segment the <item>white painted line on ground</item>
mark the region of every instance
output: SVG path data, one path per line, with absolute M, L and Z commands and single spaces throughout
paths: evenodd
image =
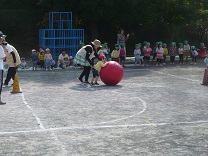
M 158 73 L 164 75 L 165 75 L 177 78 L 178 79 L 182 79 L 194 82 L 200 82 L 197 80 L 186 78 L 179 76 L 166 73 L 154 70 L 150 69 L 137 69 L 135 70 L 124 70 L 127 71 L 135 71 L 133 72 L 138 71 L 146 71 L 144 70 L 153 72 Z
M 26 101 L 23 93 L 21 93 L 22 98 L 23 102 L 29 109 L 35 118 L 38 124 L 41 129 L 45 129 L 45 128 L 42 123 L 39 117 L 33 112 L 32 108 L 28 105 L 27 101 Z
M 143 106 L 141 111 L 136 114 L 132 115 L 126 117 L 113 120 L 99 123 L 95 124 L 96 125 L 104 124 L 109 123 L 116 122 L 124 120 L 131 118 L 132 118 L 141 114 L 146 111 L 147 105 L 146 107 L 146 102 L 140 98 L 138 97 L 133 97 L 139 99 L 139 101 L 141 101 Z
M 67 131 L 71 130 L 75 131 L 75 130 L 92 129 L 100 129 L 121 128 L 129 128 L 146 127 L 153 127 L 154 124 L 154 127 L 163 126 L 168 126 L 173 125 L 171 126 L 178 125 L 185 125 L 208 124 L 208 121 L 204 121 L 200 120 L 202 121 L 183 122 L 169 123 L 158 123 L 142 124 L 120 125 L 101 125 L 89 126 L 71 127 L 60 127 L 56 128 L 42 129 L 31 130 L 21 131 L 1 132 L 0 131 L 0 135 L 4 135 L 19 134 L 24 133 L 22 134 L 35 133 L 53 132 L 57 131 L 59 132 L 62 131 Z
M 40 132 L 47 131 L 43 125 L 40 119 L 34 112 L 31 107 L 30 107 L 25 99 L 23 92 L 22 94 L 22 98 L 23 102 L 29 109 L 35 118 L 40 128 L 40 130 L 35 132 Z M 64 145 L 60 142 L 58 138 L 54 132 L 55 131 L 50 131 L 52 136 L 56 143 L 61 149 L 62 153 L 63 156 L 67 156 L 68 154 L 68 153 Z M 26 131 L 20 131 L 23 133 L 29 133 Z M 14 133 L 7 133 L 10 134 L 16 134 Z

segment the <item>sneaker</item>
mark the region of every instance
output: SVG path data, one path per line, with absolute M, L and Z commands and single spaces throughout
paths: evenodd
M 91 86 L 95 85 L 92 81 L 90 84 Z
M 81 82 L 83 83 L 83 81 L 80 77 L 76 78 Z
M 0 101 L 0 105 L 5 105 L 7 103 L 5 102 Z
M 163 66 L 161 63 L 160 66 Z
M 99 83 L 97 82 L 93 83 L 96 85 L 99 85 Z

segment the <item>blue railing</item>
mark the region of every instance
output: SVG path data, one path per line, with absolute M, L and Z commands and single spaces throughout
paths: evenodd
M 44 49 L 49 48 L 54 59 L 57 59 L 58 55 L 60 54 L 62 49 L 64 48 L 69 56 L 75 56 L 75 55 L 79 48 L 81 42 L 84 42 L 84 29 L 73 29 L 72 26 L 72 13 L 70 12 L 52 12 L 50 13 L 49 14 L 49 29 L 40 29 L 39 32 L 39 42 L 40 46 L 44 48 Z

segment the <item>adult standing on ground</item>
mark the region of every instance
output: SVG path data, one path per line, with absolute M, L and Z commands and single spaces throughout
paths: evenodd
M 81 82 L 83 82 L 83 78 L 85 75 L 85 79 L 84 83 L 89 83 L 89 81 L 88 80 L 91 68 L 94 64 L 94 61 L 93 63 L 92 59 L 94 56 L 98 58 L 98 56 L 97 52 L 101 46 L 101 42 L 99 40 L 95 39 L 91 44 L 84 46 L 78 51 L 74 59 L 74 63 L 77 64 L 81 64 L 79 65 L 83 66 L 83 70 L 81 74 L 78 78 Z
M 125 36 L 124 31 L 122 28 L 118 33 L 117 36 L 117 44 L 121 45 L 119 44 L 125 44 L 126 46 L 126 41 L 128 40 L 129 36 L 129 34 L 126 35 L 128 36 Z
M 3 81 L 3 61 L 5 58 L 6 57 L 3 47 L 1 46 L 3 41 L 4 40 L 6 36 L 0 31 L 0 105 L 6 104 L 6 103 L 1 101 L 1 96 Z
M 123 47 L 124 45 L 123 49 L 125 52 L 124 51 L 125 55 L 126 56 L 121 56 L 125 59 L 123 60 L 124 62 L 123 66 L 124 66 L 127 52 L 126 49 L 126 42 L 129 38 L 129 34 L 126 35 L 128 36 L 125 36 L 124 31 L 122 28 L 118 33 L 117 36 L 117 44 L 119 44 L 121 49 L 121 44 Z M 121 59 L 120 62 L 122 61 Z
M 6 85 L 7 86 L 9 82 L 11 79 L 11 77 L 14 81 L 14 77 L 15 77 L 18 66 L 21 62 L 20 57 L 17 50 L 11 45 L 6 42 L 4 38 L 3 45 L 3 46 L 6 56 L 6 63 L 7 63 L 9 68 L 8 69 L 7 75 L 5 81 L 4 80 L 4 85 Z

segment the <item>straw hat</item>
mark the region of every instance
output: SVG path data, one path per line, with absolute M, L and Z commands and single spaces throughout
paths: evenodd
M 91 42 L 94 46 L 101 47 L 102 47 L 101 44 L 101 42 L 97 39 L 96 39 L 92 42 Z

